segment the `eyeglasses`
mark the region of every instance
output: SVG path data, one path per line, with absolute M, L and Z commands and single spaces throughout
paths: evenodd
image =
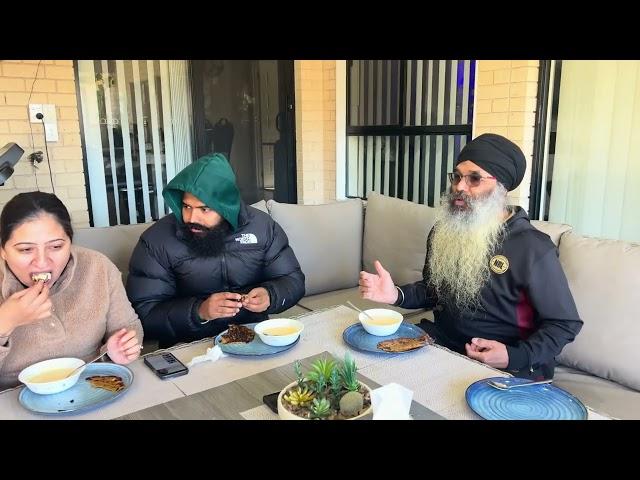
M 465 175 L 461 175 L 461 174 L 457 172 L 453 172 L 447 174 L 450 181 L 452 185 L 458 185 L 463 177 L 467 185 L 471 187 L 475 187 L 479 186 L 482 180 L 487 179 L 497 179 L 493 176 L 488 176 L 484 177 L 477 173 L 473 173 Z

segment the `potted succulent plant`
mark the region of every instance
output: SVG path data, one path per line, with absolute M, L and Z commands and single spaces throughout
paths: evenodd
M 347 353 L 343 362 L 337 362 L 331 359 L 322 358 L 313 362 L 310 370 L 303 375 L 300 362 L 296 361 L 293 366 L 297 376 L 297 380 L 286 386 L 280 393 L 278 400 L 278 414 L 281 419 L 323 419 L 330 420 L 359 418 L 371 412 L 370 388 L 357 379 L 357 371 L 355 362 Z

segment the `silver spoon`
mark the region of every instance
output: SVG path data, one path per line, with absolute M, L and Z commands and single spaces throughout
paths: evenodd
M 100 355 L 89 362 L 85 363 L 86 364 L 81 365 L 73 370 L 65 377 L 63 378 L 68 378 L 72 376 L 76 372 L 80 369 L 82 369 L 86 367 L 90 364 L 95 362 L 104 356 L 107 352 L 107 350 L 105 350 L 105 352 Z
M 543 384 L 547 384 L 552 383 L 553 379 L 547 379 L 547 380 L 532 382 L 517 384 L 509 385 L 505 383 L 493 380 L 487 381 L 487 384 L 497 389 L 502 390 L 508 390 L 519 387 L 524 387 L 534 385 Z
M 352 307 L 354 309 L 368 317 L 371 321 L 375 322 L 375 321 L 369 314 L 362 310 L 357 307 L 349 301 L 345 302 Z

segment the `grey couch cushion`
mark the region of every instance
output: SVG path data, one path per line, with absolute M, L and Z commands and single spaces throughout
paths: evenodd
M 362 201 L 357 199 L 322 205 L 297 205 L 280 203 L 270 200 L 268 204 L 272 217 L 285 231 L 306 278 L 306 296 L 339 289 L 357 286 L 361 266 L 362 248 L 363 210 Z
M 423 309 L 410 310 L 394 306 L 380 304 L 360 297 L 358 287 L 354 287 L 305 297 L 298 304 L 310 310 L 320 310 L 337 305 L 342 305 L 349 306 L 345 303 L 349 301 L 362 310 L 374 308 L 388 308 L 396 311 L 400 313 L 409 321 L 413 319 L 419 321 L 420 318 L 426 318 L 433 319 L 432 312 L 428 312 Z
M 267 206 L 267 202 L 265 200 L 262 200 L 250 205 L 251 206 L 266 213 L 269 213 Z
M 556 246 L 558 246 L 563 233 L 573 230 L 571 226 L 566 224 L 555 223 L 544 221 L 532 220 L 531 224 L 537 229 L 548 235 Z
M 590 375 L 588 373 L 562 366 L 558 366 L 555 371 L 554 384 L 574 395 L 586 405 L 601 413 L 620 419 L 640 419 L 640 392 L 625 387 L 613 382 Z
M 426 253 L 426 240 L 435 220 L 435 209 L 430 207 L 403 200 L 387 197 L 373 192 L 369 195 L 366 210 L 363 249 L 363 261 L 364 269 L 369 272 L 375 272 L 374 263 L 376 259 L 380 261 L 385 269 L 389 271 L 394 282 L 399 285 L 410 283 L 421 279 Z
M 128 274 L 128 266 L 131 255 L 142 233 L 153 224 L 153 222 L 140 224 L 111 226 L 112 227 L 98 227 L 82 228 L 74 230 L 74 236 L 73 243 L 88 248 L 98 251 L 106 255 L 119 269 L 125 279 Z
M 566 346 L 559 357 L 561 363 L 619 383 L 640 391 L 640 349 L 638 343 L 640 328 L 636 298 L 640 288 L 640 245 L 626 242 L 585 237 L 568 231 L 562 237 L 559 248 L 561 264 L 566 275 L 580 316 L 584 322 L 583 328 L 574 342 Z

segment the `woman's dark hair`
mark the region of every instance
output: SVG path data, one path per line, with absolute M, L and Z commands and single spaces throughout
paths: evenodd
M 3 247 L 9 239 L 15 229 L 25 222 L 34 219 L 42 214 L 48 214 L 54 217 L 71 240 L 73 239 L 73 230 L 69 213 L 67 209 L 62 202 L 56 195 L 44 192 L 29 192 L 16 195 L 5 205 L 0 216 L 0 243 Z

